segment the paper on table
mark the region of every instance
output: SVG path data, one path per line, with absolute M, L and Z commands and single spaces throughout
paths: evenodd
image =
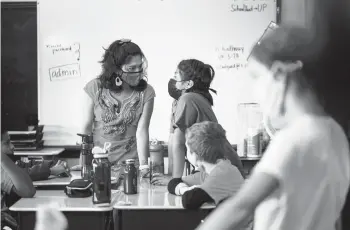
M 37 131 L 8 131 L 8 134 L 11 135 L 25 135 L 36 134 Z

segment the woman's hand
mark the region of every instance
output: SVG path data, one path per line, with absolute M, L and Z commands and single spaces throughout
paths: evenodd
M 156 175 L 152 176 L 151 184 L 155 185 L 166 186 L 167 186 L 169 182 L 172 178 L 171 176 L 167 175 Z

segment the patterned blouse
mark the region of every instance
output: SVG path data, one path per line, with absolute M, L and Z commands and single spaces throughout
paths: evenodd
M 130 96 L 123 100 L 119 100 L 117 94 L 108 89 L 101 88 L 101 84 L 99 79 L 93 79 L 84 86 L 85 92 L 91 97 L 94 103 L 94 118 L 93 127 L 94 145 L 99 146 L 103 148 L 105 142 L 111 142 L 110 153 L 109 160 L 113 163 L 117 163 L 127 159 L 138 159 L 136 141 L 136 133 L 138 122 L 142 114 L 145 103 L 155 97 L 155 92 L 152 86 L 148 85 L 146 89 L 140 92 L 134 90 Z

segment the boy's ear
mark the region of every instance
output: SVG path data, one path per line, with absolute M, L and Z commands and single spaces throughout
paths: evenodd
M 287 77 L 288 73 L 290 73 L 299 70 L 303 67 L 303 63 L 300 61 L 299 60 L 294 62 L 284 62 L 276 60 L 273 63 L 270 70 L 271 70 L 275 78 L 275 80 L 283 80 Z
M 187 82 L 186 89 L 189 89 L 193 87 L 194 83 L 192 80 L 190 80 Z

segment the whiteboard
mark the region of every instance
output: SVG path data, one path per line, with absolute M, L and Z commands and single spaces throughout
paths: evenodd
M 253 102 L 251 87 L 245 72 L 246 60 L 251 48 L 271 21 L 276 21 L 278 9 L 276 0 L 107 0 L 95 1 L 73 0 L 43 0 L 38 2 L 38 61 L 39 65 L 38 98 L 40 124 L 44 125 L 44 138 L 46 146 L 58 146 L 75 145 L 77 139 L 76 134 L 80 129 L 82 113 L 79 105 L 85 84 L 92 79 L 97 77 L 101 71 L 100 61 L 104 51 L 102 47 L 106 47 L 115 40 L 122 38 L 129 38 L 140 46 L 148 60 L 148 82 L 154 87 L 156 94 L 154 110 L 150 126 L 150 138 L 167 141 L 169 133 L 171 106 L 172 100 L 167 91 L 167 85 L 169 78 L 173 77 L 177 64 L 183 59 L 193 58 L 198 59 L 213 66 L 216 72 L 211 88 L 216 89 L 218 94 L 214 96 L 214 110 L 219 121 L 227 132 L 227 137 L 231 143 L 237 143 L 237 104 L 243 102 Z

